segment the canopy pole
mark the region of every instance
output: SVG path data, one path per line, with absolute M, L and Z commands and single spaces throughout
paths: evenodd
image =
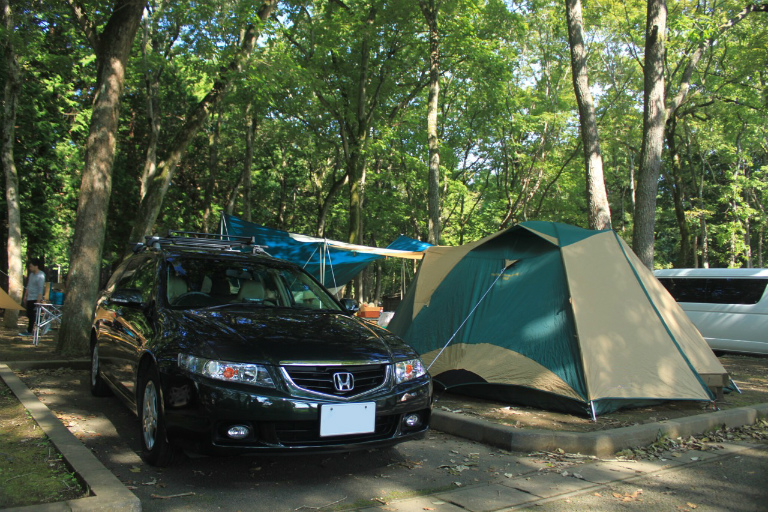
M 228 228 L 227 228 L 225 215 L 222 211 L 220 214 L 220 234 L 223 235 L 228 235 Z
M 325 286 L 325 259 L 327 248 L 327 241 L 324 237 L 323 242 L 323 248 L 320 255 L 320 281 L 323 286 Z
M 437 355 L 427 367 L 427 372 L 446 349 L 476 310 L 496 283 L 501 277 L 503 275 L 507 268 L 511 267 L 517 260 L 516 260 L 502 268 L 498 276 L 494 280 L 459 326 Z
M 330 248 L 326 245 L 327 256 L 329 265 L 330 267 L 333 284 L 334 289 L 339 287 L 336 280 L 334 268 L 332 259 L 332 255 L 330 252 Z
M 405 260 L 402 260 L 401 269 L 401 274 L 400 287 L 399 291 L 400 299 L 401 300 L 404 298 L 406 286 L 406 264 Z

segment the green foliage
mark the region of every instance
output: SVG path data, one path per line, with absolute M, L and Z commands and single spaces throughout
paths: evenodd
M 244 213 L 241 177 L 244 162 L 246 120 L 256 124 L 250 203 L 253 221 L 272 227 L 345 240 L 349 232 L 349 185 L 339 186 L 356 154 L 365 173 L 363 208 L 364 242 L 384 246 L 400 234 L 424 239 L 427 231 L 427 152 L 426 130 L 428 49 L 425 24 L 417 2 L 288 0 L 279 3 L 276 15 L 264 26 L 249 64 L 236 73 L 232 85 L 176 170 L 155 229 L 201 230 L 216 225 L 217 215 L 233 204 L 235 216 Z M 464 244 L 526 219 L 549 220 L 587 226 L 584 174 L 562 1 L 442 0 L 438 18 L 441 81 L 439 126 L 443 244 Z M 767 178 L 768 32 L 765 13 L 754 13 L 726 30 L 721 27 L 744 7 L 741 2 L 679 2 L 669 5 L 667 99 L 679 92 L 684 69 L 699 46 L 705 51 L 691 78 L 690 92 L 676 114 L 676 161 L 667 147 L 659 190 L 657 222 L 657 267 L 679 261 L 680 229 L 673 205 L 677 191 L 697 263 L 713 266 L 763 264 Z M 16 26 L 13 36 L 22 67 L 23 81 L 14 152 L 21 183 L 22 229 L 28 253 L 65 266 L 73 228 L 91 103 L 95 58 L 62 2 L 14 2 Z M 256 21 L 260 0 L 151 2 L 147 11 L 146 38 L 138 37 L 126 76 L 104 263 L 113 264 L 123 253 L 140 194 L 140 180 L 150 139 L 147 78 L 156 79 L 156 106 L 162 126 L 157 159 L 164 159 L 192 107 L 209 91 L 237 48 L 242 31 Z M 639 172 L 642 119 L 644 2 L 584 2 L 588 62 L 598 118 L 607 190 L 616 231 L 629 240 L 633 226 L 633 178 Z M 385 294 L 397 289 L 398 263 L 384 262 Z M 702 254 L 702 226 L 707 227 L 708 254 Z

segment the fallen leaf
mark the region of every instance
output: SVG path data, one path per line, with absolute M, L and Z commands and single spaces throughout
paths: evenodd
M 151 494 L 151 498 L 156 499 L 169 499 L 188 496 L 192 496 L 195 495 L 195 492 L 186 492 L 188 493 L 183 493 L 172 495 L 162 496 L 164 495 Z

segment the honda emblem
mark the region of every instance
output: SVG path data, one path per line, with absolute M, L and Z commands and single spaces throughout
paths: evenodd
M 354 377 L 351 373 L 347 372 L 340 372 L 338 373 L 334 373 L 333 376 L 334 386 L 336 390 L 340 392 L 351 391 L 354 387 Z

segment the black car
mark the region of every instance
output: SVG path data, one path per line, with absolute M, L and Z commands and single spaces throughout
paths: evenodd
M 337 451 L 383 446 L 423 436 L 429 427 L 432 381 L 415 351 L 386 330 L 353 315 L 298 265 L 270 257 L 256 246 L 224 236 L 175 233 L 164 238 L 150 238 L 117 268 L 97 303 L 91 337 L 91 391 L 97 397 L 115 392 L 140 418 L 143 460 L 156 466 L 169 464 L 177 446 L 205 453 Z

